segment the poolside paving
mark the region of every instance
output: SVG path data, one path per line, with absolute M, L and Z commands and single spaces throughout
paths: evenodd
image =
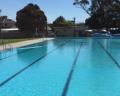
M 28 45 L 41 42 L 48 40 L 55 39 L 53 38 L 41 38 L 39 39 L 35 39 L 23 41 L 19 42 L 13 43 L 8 44 L 0 45 L 0 51 L 13 48 L 16 48 Z

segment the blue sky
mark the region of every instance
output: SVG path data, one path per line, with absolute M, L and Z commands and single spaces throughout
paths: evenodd
M 83 9 L 77 8 L 74 6 L 73 5 L 74 0 L 0 0 L 0 9 L 2 9 L 2 13 L 0 14 L 5 15 L 6 15 L 10 18 L 14 20 L 16 19 L 16 12 L 21 9 L 29 3 L 33 3 L 39 5 L 39 6 L 45 13 L 48 19 L 48 21 L 49 23 L 53 21 L 59 16 L 64 16 L 67 20 L 71 20 L 75 17 L 76 17 L 76 21 L 79 22 L 84 22 L 87 17 L 88 19 L 88 15 L 82 10 Z

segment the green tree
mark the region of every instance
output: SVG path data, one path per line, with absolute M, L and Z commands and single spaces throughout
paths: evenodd
M 72 23 L 74 22 L 68 21 L 62 16 L 60 16 L 57 18 L 56 19 L 53 23 L 53 26 L 56 27 L 70 27 L 74 24 Z
M 106 28 L 115 27 L 119 27 L 120 23 L 120 1 L 118 0 L 75 0 L 74 5 L 81 7 L 84 11 L 85 10 L 86 13 L 89 14 L 90 18 L 89 17 L 86 21 L 86 24 L 90 26 L 91 27 L 101 28 L 105 27 Z
M 17 15 L 16 18 L 16 24 L 18 28 L 28 36 L 28 35 L 31 36 L 37 32 L 39 35 L 41 31 L 42 32 L 45 32 L 47 21 L 47 19 L 44 13 L 39 7 L 40 6 L 35 5 L 31 3 L 29 4 L 22 9 L 18 11 L 16 15 Z
M 65 18 L 62 16 L 60 16 L 57 18 L 56 19 L 53 23 L 54 26 L 64 26 L 64 25 L 66 22 Z

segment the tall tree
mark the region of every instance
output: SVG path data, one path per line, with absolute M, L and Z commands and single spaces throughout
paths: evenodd
M 39 7 L 38 5 L 35 5 L 31 3 L 29 4 L 22 9 L 17 12 L 16 20 L 16 24 L 19 29 L 23 32 L 28 35 L 32 35 L 36 33 L 35 32 L 41 33 L 39 32 L 44 32 L 46 27 L 47 21 L 47 19 L 44 13 Z
M 98 27 L 107 27 L 105 28 L 114 27 L 119 27 L 120 23 L 120 0 L 75 0 L 74 5 L 79 6 L 84 10 L 85 10 L 85 13 L 86 11 L 88 15 L 89 13 L 90 18 L 86 20 L 87 22 L 87 24 L 92 24 L 89 26 Z M 93 24 L 96 20 L 96 24 L 98 24 L 97 26 Z

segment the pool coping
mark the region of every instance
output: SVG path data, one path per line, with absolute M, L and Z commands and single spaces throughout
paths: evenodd
M 33 44 L 45 41 L 50 40 L 55 38 L 40 38 L 38 39 L 28 40 L 19 42 L 13 43 L 2 45 L 0 45 L 0 51 L 8 50 L 8 49 L 21 47 Z

